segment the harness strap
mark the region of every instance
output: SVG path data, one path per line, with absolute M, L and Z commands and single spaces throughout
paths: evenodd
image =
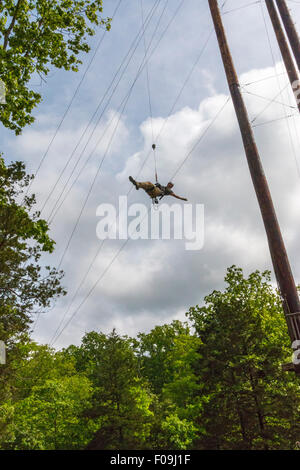
M 156 144 L 152 144 L 152 148 L 154 153 L 154 159 L 155 169 L 155 173 L 156 183 L 158 183 L 157 169 L 156 160 L 156 153 L 155 155 Z
M 153 190 L 156 185 L 155 186 L 154 184 L 152 189 L 148 189 L 144 190 L 148 193 L 147 194 L 151 196 L 151 194 L 150 194 Z

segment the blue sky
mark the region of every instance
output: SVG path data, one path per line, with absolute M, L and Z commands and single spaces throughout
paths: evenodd
M 235 263 L 248 273 L 254 269 L 270 269 L 271 265 L 266 240 L 233 109 L 230 101 L 215 124 L 181 169 L 174 182 L 177 193 L 187 196 L 191 204 L 202 203 L 205 208 L 205 245 L 200 252 L 186 252 L 183 243 L 176 241 L 129 241 L 55 344 L 60 347 L 79 342 L 84 332 L 94 329 L 108 332 L 115 326 L 120 333 L 132 335 L 176 318 L 183 319 L 189 307 L 198 303 L 213 289 L 222 287 L 226 268 Z M 161 0 L 144 37 L 148 44 L 162 11 L 161 23 L 153 41 L 154 46 L 176 10 L 181 5 L 172 23 L 148 62 L 153 121 L 150 117 L 145 69 L 134 86 L 129 102 L 121 116 L 116 112 L 134 79 L 145 52 L 141 41 L 82 158 L 92 155 L 51 225 L 51 234 L 58 244 L 55 254 L 45 261 L 58 264 L 101 159 L 105 157 L 99 176 L 89 198 L 62 265 L 65 272 L 64 284 L 69 292 L 68 296 L 58 301 L 52 310 L 41 315 L 34 331 L 34 338 L 42 342 L 49 342 L 60 321 L 65 315 L 72 297 L 100 243 L 96 236 L 96 207 L 103 202 L 117 203 L 118 196 L 126 194 L 130 188 L 128 174 L 135 176 L 152 143 L 152 125 L 156 135 L 172 107 L 212 28 L 207 0 Z M 223 19 L 241 83 L 257 82 L 243 88 L 251 120 L 261 112 L 254 124 L 259 124 L 291 114 L 296 116 L 253 128 L 280 220 L 297 282 L 300 282 L 300 265 L 298 257 L 300 180 L 297 168 L 299 164 L 299 119 L 294 108 L 293 98 L 288 87 L 276 98 L 290 107 L 274 103 L 261 113 L 270 100 L 288 83 L 264 3 L 247 0 L 226 0 Z M 113 21 L 111 31 L 107 33 L 64 122 L 48 153 L 32 187 L 37 196 L 38 207 L 42 207 L 60 173 L 141 26 L 141 0 L 123 0 Z M 172 112 L 157 143 L 158 172 L 163 183 L 167 181 L 228 98 L 228 90 L 214 32 Z M 29 171 L 35 171 L 68 105 L 90 59 L 89 55 L 83 57 L 83 66 L 78 74 L 54 69 L 42 86 L 37 78 L 33 77 L 33 87 L 42 93 L 43 101 L 35 111 L 36 121 L 18 137 L 1 128 L 2 148 L 7 160 L 21 159 L 26 161 Z M 105 243 L 85 283 L 65 317 L 66 322 L 110 263 L 121 244 L 118 240 Z M 73 164 L 82 151 L 80 145 L 41 215 L 47 218 L 64 182 L 68 179 Z M 120 120 L 117 131 L 106 155 L 109 137 L 104 137 L 95 152 L 91 152 L 110 119 Z M 154 178 L 153 160 L 149 157 L 140 178 L 147 180 Z M 104 16 L 111 16 L 118 0 L 104 0 Z M 300 3 L 288 1 L 297 25 L 300 18 Z M 129 196 L 133 202 L 144 202 L 147 195 L 135 191 Z M 145 18 L 156 2 L 152 0 L 142 0 Z M 91 40 L 92 54 L 103 33 L 100 29 Z M 262 13 L 265 17 L 272 49 L 271 53 Z M 263 97 L 249 95 L 246 90 Z

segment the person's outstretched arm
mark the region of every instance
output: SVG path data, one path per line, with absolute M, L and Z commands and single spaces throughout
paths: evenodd
M 184 201 L 188 201 L 188 199 L 181 197 L 172 192 L 170 195 L 171 196 L 175 197 L 176 198 Z

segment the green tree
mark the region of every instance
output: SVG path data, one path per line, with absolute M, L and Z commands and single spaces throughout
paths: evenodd
M 23 203 L 19 202 L 22 197 L 24 189 L 29 184 L 30 178 L 25 172 L 25 165 L 19 161 L 6 167 L 2 158 L 0 158 L 0 303 L 1 307 L 0 314 L 0 337 L 9 344 L 17 335 L 28 331 L 34 309 L 49 307 L 52 299 L 65 293 L 60 284 L 63 272 L 47 266 L 42 269 L 39 263 L 42 253 L 52 253 L 54 249 L 54 242 L 48 235 L 48 226 L 45 220 L 40 219 L 38 212 L 32 214 L 30 213 L 35 203 L 35 196 L 24 196 Z
M 38 387 L 43 386 L 46 380 L 55 380 L 74 376 L 78 373 L 75 367 L 75 360 L 71 357 L 67 357 L 60 351 L 56 352 L 47 345 L 40 345 L 30 340 L 26 341 L 22 341 L 17 344 L 18 354 L 15 355 L 15 359 L 11 362 L 10 366 L 14 378 L 12 387 L 14 401 L 21 401 L 29 396 L 33 387 Z
M 84 447 L 91 438 L 95 430 L 95 423 L 83 415 L 83 411 L 91 406 L 92 391 L 92 385 L 88 378 L 76 371 L 74 359 L 51 349 L 47 346 L 41 346 L 31 342 L 17 344 L 21 351 L 22 359 L 15 360 L 11 365 L 13 381 L 11 380 L 12 398 L 0 407 L 0 419 L 6 426 L 0 440 L 0 449 L 76 449 Z
M 197 404 L 202 385 L 199 381 L 199 376 L 195 373 L 201 360 L 201 356 L 199 352 L 201 341 L 197 336 L 191 335 L 189 328 L 186 332 L 174 337 L 173 343 L 173 347 L 167 354 L 165 364 L 170 373 L 171 379 L 165 382 L 162 389 L 162 395 L 166 400 L 170 400 L 176 407 L 181 417 L 190 419 L 196 416 L 201 408 L 201 401 Z
M 25 172 L 24 163 L 18 162 L 6 166 L 0 157 L 0 339 L 6 343 L 7 351 L 7 364 L 0 367 L 0 400 L 7 401 L 11 395 L 11 389 L 9 380 L 11 371 L 11 364 L 16 360 L 22 361 L 23 351 L 19 344 L 27 342 L 31 323 L 37 311 L 47 309 L 50 305 L 52 300 L 66 293 L 60 284 L 63 273 L 49 266 L 41 267 L 41 257 L 43 253 L 51 253 L 54 248 L 54 241 L 49 238 L 47 223 L 39 217 L 39 213 L 30 213 L 36 201 L 34 196 L 24 196 L 24 189 L 28 186 L 30 178 Z
M 293 449 L 299 437 L 299 411 L 300 399 L 298 379 L 293 375 L 282 371 L 281 365 L 286 362 L 290 355 L 290 344 L 280 298 L 270 285 L 270 273 L 256 271 L 245 278 L 241 269 L 234 266 L 228 269 L 225 279 L 227 286 L 224 292 L 214 291 L 205 298 L 205 306 L 191 308 L 188 315 L 193 322 L 196 331 L 202 342 L 198 352 L 202 355 L 201 366 L 197 372 L 203 385 L 202 394 L 204 406 L 200 424 L 205 428 L 205 435 L 199 436 L 197 447 L 207 449 Z
M 157 326 L 151 330 L 149 334 L 143 333 L 138 334 L 139 344 L 139 354 L 142 373 L 149 381 L 155 394 L 160 394 L 165 383 L 169 382 L 171 380 L 172 376 L 168 361 L 167 359 L 170 352 L 174 349 L 175 345 L 174 341 L 176 337 L 182 334 L 188 334 L 189 330 L 187 325 L 175 320 L 170 325 L 166 324 L 161 326 Z
M 14 435 L 14 442 L 8 447 L 15 449 L 51 450 L 56 449 L 79 449 L 86 445 L 88 440 L 92 436 L 93 428 L 89 429 L 88 420 L 82 416 L 83 411 L 89 406 L 92 393 L 92 388 L 89 380 L 85 377 L 81 377 L 75 376 L 58 379 L 46 380 L 44 384 L 33 387 L 29 396 L 15 404 L 13 425 Z
M 51 67 L 62 68 L 69 70 L 77 71 L 81 62 L 78 56 L 81 52 L 88 52 L 90 48 L 86 39 L 94 34 L 94 25 L 110 28 L 110 19 L 102 19 L 102 0 L 3 0 L 0 4 L 0 32 L 3 38 L 0 47 L 0 76 L 6 88 L 6 104 L 0 107 L 0 119 L 4 125 L 19 134 L 24 126 L 35 121 L 31 114 L 33 109 L 41 100 L 41 95 L 30 89 L 30 80 L 33 74 L 38 74 L 43 80 L 47 75 Z
M 110 335 L 94 332 L 87 333 L 82 341 L 81 347 L 77 349 L 73 346 L 64 352 L 76 358 L 78 371 L 84 371 L 92 382 L 95 390 L 91 409 L 87 411 L 86 415 L 98 420 L 99 428 L 93 439 L 88 446 L 89 449 L 125 449 L 144 448 L 147 444 L 153 418 L 153 414 L 150 408 L 152 400 L 152 395 L 148 389 L 147 385 L 140 376 L 136 354 L 137 342 L 127 337 L 121 337 L 113 330 Z
M 196 419 L 202 411 L 201 384 L 195 371 L 201 358 L 198 351 L 201 343 L 199 338 L 191 334 L 188 325 L 179 321 L 174 321 L 168 325 L 157 326 L 147 334 L 140 334 L 139 354 L 141 365 L 141 371 L 157 394 L 157 399 L 152 403 L 155 417 L 151 432 L 151 446 L 157 449 L 182 449 L 191 448 L 195 439 L 201 428 L 196 426 Z
M 182 450 L 189 449 L 193 447 L 193 442 L 197 436 L 197 429 L 191 420 L 181 419 L 179 417 L 176 413 L 169 413 L 163 421 L 162 419 L 160 434 L 159 432 L 160 448 L 165 449 L 169 449 Z

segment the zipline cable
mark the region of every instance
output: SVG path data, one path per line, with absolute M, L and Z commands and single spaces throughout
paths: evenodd
M 113 90 L 111 95 L 109 99 L 97 120 L 88 141 L 81 152 L 72 170 L 72 171 L 64 185 L 49 215 L 48 219 L 51 223 L 53 220 L 80 176 L 82 172 L 88 163 L 98 145 L 99 145 L 108 130 L 114 119 L 114 116 L 110 119 L 103 132 L 95 147 L 89 154 L 81 168 L 79 172 L 71 184 L 71 185 L 66 192 L 67 186 L 77 167 L 80 161 L 83 156 L 88 144 L 96 130 L 110 102 L 111 98 L 114 93 L 116 88 L 119 84 L 121 79 L 125 73 L 125 69 L 124 69 L 121 76 Z M 127 94 L 123 99 L 116 112 L 119 113 L 122 108 L 123 104 L 127 97 Z M 139 41 L 136 45 L 132 54 L 133 55 L 137 48 L 140 41 L 142 37 L 140 37 Z M 164 8 L 162 14 L 164 13 L 168 0 L 167 0 Z M 60 202 L 61 198 L 63 200 Z
M 217 120 L 219 116 L 225 108 L 231 99 L 231 97 L 229 96 L 216 115 L 210 122 L 203 132 L 200 137 L 195 143 L 182 162 L 171 177 L 171 180 L 175 180 L 174 179 L 177 175 L 192 153 L 193 153 L 196 148 L 203 139 L 209 130 L 214 124 Z
M 282 72 L 277 74 L 265 77 L 261 79 L 260 79 L 245 83 L 241 83 L 241 86 L 244 87 L 264 81 L 275 78 L 278 78 L 278 76 L 285 75 L 286 75 L 286 72 Z
M 224 15 L 240 10 L 244 9 L 250 6 L 252 6 L 256 4 L 259 4 L 260 2 L 260 0 L 256 0 L 256 1 L 250 3 L 236 8 L 234 8 L 230 10 L 225 11 L 221 14 Z
M 276 96 L 275 98 L 270 98 L 260 95 L 256 93 L 251 92 L 247 90 L 243 89 L 243 86 L 242 88 L 242 92 L 248 94 L 262 99 L 269 102 L 270 105 L 274 103 L 279 104 L 288 108 L 297 109 L 297 107 L 290 104 L 285 103 L 276 100 Z M 261 112 L 251 121 L 254 122 L 261 113 L 262 115 L 262 112 Z M 286 88 L 288 87 L 285 87 L 282 91 Z M 266 109 L 265 107 L 264 111 Z
M 126 106 L 128 101 L 130 97 L 135 84 L 141 73 L 145 65 L 145 59 L 143 58 L 135 78 L 125 99 L 115 127 L 114 128 L 113 133 L 110 139 L 103 156 L 98 167 L 91 184 L 86 197 L 76 220 L 75 224 L 63 253 L 61 259 L 59 263 L 58 268 L 59 269 L 63 262 L 64 258 L 72 240 L 77 227 L 87 203 L 93 188 L 100 172 L 103 163 L 106 157 L 117 130 Z M 150 42 L 148 48 L 148 52 L 150 48 L 154 37 L 156 33 L 157 27 L 153 34 Z M 182 0 L 179 7 L 176 11 L 177 14 L 184 1 Z M 99 140 L 92 152 L 93 153 L 99 144 Z M 163 11 L 157 24 L 159 25 L 162 17 Z M 153 53 L 156 48 L 152 51 Z M 173 18 L 176 16 L 174 14 Z M 168 23 L 171 24 L 171 22 Z
M 260 123 L 254 125 L 251 127 L 257 127 L 272 123 L 286 119 L 296 116 L 298 115 L 296 114 L 289 114 L 291 115 L 287 115 L 270 120 Z
M 107 146 L 104 154 L 93 179 L 89 189 L 74 226 L 65 248 L 62 255 L 59 263 L 57 269 L 61 269 L 60 268 L 73 237 L 83 212 L 88 200 L 97 178 L 103 163 L 106 157 L 113 139 L 115 135 L 125 108 L 135 84 L 143 69 L 144 65 L 144 58 L 143 58 L 135 78 L 131 86 L 129 91 L 125 97 L 121 104 L 123 105 L 118 118 L 116 126 L 114 128 L 113 133 Z M 165 33 L 175 17 L 183 3 L 183 0 L 182 1 L 172 17 L 151 54 L 152 55 L 155 51 Z M 161 21 L 163 15 L 165 11 L 168 1 L 167 0 L 163 9 L 160 15 L 159 20 L 154 31 L 152 35 L 151 41 L 149 44 L 148 50 L 150 49 L 151 45 Z M 97 143 L 92 152 L 93 153 L 99 144 L 101 138 Z M 52 310 L 55 305 L 50 309 Z
M 77 176 L 68 190 L 59 206 L 56 209 L 50 221 L 51 223 L 61 207 L 68 196 L 71 190 L 77 181 L 86 165 L 99 144 L 103 137 L 102 135 L 99 141 L 98 140 L 94 148 L 88 158 L 85 162 Z M 131 94 L 133 87 L 144 67 L 145 63 L 143 63 L 139 70 L 129 91 L 122 102 L 117 111 L 118 113 L 122 113 L 124 109 Z M 151 53 L 150 57 L 152 56 L 164 35 L 177 14 L 183 4 L 183 0 L 182 0 L 179 6 L 163 32 L 160 38 L 155 47 Z
M 52 345 L 58 340 L 61 335 L 69 325 L 83 305 L 92 293 L 102 279 L 108 271 L 114 262 L 130 240 L 129 236 L 121 246 L 108 265 L 104 270 L 101 275 L 96 281 L 91 288 L 87 294 L 73 313 L 65 325 L 56 337 L 52 342 Z M 147 213 L 143 218 L 141 222 L 142 223 L 145 218 L 148 214 L 149 212 L 149 208 L 147 212 Z
M 49 218 L 50 218 L 65 189 L 78 165 L 100 121 L 108 107 L 127 69 L 142 38 L 142 29 L 139 29 L 127 52 L 121 62 L 111 81 L 105 91 L 97 105 L 96 109 L 82 133 L 60 174 L 54 185 L 51 189 L 41 209 L 41 213 L 45 208 L 45 207 L 56 188 L 65 171 L 72 159 L 94 119 L 102 105 L 106 97 L 109 93 L 111 91 L 110 95 L 96 123 L 73 168 L 70 174 L 51 211 Z M 148 27 L 155 12 L 161 0 L 157 0 L 148 14 L 145 22 L 147 27 Z M 117 78 L 119 73 L 124 65 L 124 67 L 115 85 L 113 84 Z
M 156 150 L 156 146 L 154 142 L 153 123 L 153 117 L 151 99 L 150 85 L 149 74 L 149 65 L 147 60 L 146 65 L 146 79 L 148 96 L 149 110 L 150 119 L 151 125 L 152 141 L 152 145 L 154 160 L 154 165 L 156 182 L 158 181 L 157 174 Z M 144 49 L 145 59 L 146 60 L 147 51 L 145 34 L 144 21 L 143 0 L 140 0 L 141 10 L 141 16 L 143 28 Z

